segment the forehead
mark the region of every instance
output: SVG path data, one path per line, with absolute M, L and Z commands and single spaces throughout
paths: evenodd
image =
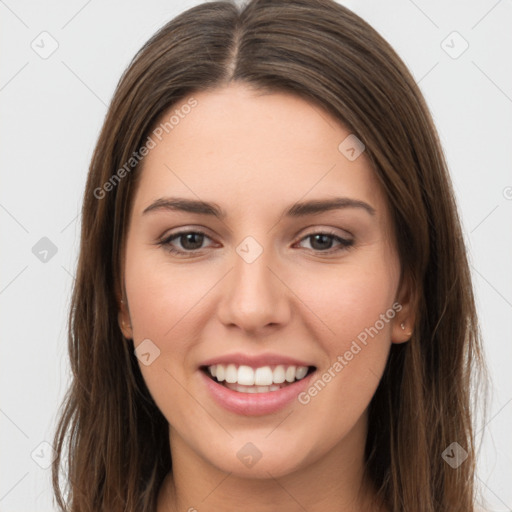
M 378 212 L 385 207 L 385 199 L 375 174 L 364 152 L 358 157 L 349 159 L 343 149 L 353 144 L 353 135 L 325 110 L 295 95 L 279 92 L 262 94 L 241 84 L 232 84 L 222 88 L 192 94 L 172 107 L 162 115 L 151 136 L 156 144 L 145 157 L 135 202 L 136 209 L 164 194 L 180 195 L 198 199 L 211 200 L 236 210 L 238 214 L 250 215 L 255 212 L 270 212 L 272 208 L 304 199 L 334 196 L 345 196 L 370 202 Z

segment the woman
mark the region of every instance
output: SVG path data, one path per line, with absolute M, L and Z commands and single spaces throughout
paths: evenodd
M 118 85 L 94 154 L 84 197 L 80 256 L 71 310 L 69 347 L 73 378 L 55 440 L 54 487 L 61 510 L 156 511 L 300 510 L 452 512 L 473 510 L 475 457 L 470 408 L 472 373 L 481 366 L 481 352 L 469 268 L 446 164 L 428 109 L 414 80 L 389 45 L 358 16 L 330 0 L 255 0 L 240 8 L 229 2 L 209 2 L 184 12 L 165 26 L 139 51 Z M 58 476 L 66 448 L 69 489 L 66 506 Z

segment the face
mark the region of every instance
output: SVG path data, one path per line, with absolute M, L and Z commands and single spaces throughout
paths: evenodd
M 124 302 L 120 315 L 121 329 L 138 350 L 140 369 L 152 396 L 170 425 L 171 451 L 174 457 L 180 449 L 208 465 L 236 475 L 257 477 L 281 476 L 306 467 L 333 454 L 347 453 L 350 446 L 363 446 L 366 433 L 366 411 L 384 369 L 391 344 L 407 341 L 402 323 L 408 321 L 409 308 L 399 284 L 400 269 L 387 202 L 364 151 L 358 156 L 349 132 L 324 110 L 295 96 L 283 93 L 261 94 L 239 84 L 193 95 L 194 107 L 190 98 L 175 106 L 162 118 L 167 121 L 176 109 L 181 114 L 170 130 L 160 130 L 144 163 L 131 211 L 124 256 Z

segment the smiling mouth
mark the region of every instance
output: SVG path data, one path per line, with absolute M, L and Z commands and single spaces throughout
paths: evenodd
M 227 364 L 217 364 L 215 365 L 201 367 L 202 371 L 215 382 L 233 391 L 244 393 L 265 393 L 279 390 L 305 378 L 317 369 L 313 366 L 276 365 L 254 368 L 245 365 Z

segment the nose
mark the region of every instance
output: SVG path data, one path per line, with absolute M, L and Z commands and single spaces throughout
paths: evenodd
M 278 267 L 276 261 L 272 259 L 270 250 L 263 250 L 262 254 L 252 262 L 247 261 L 237 253 L 234 254 L 233 262 L 234 268 L 229 272 L 224 281 L 224 287 L 222 291 L 222 298 L 218 308 L 218 314 L 220 319 L 225 326 L 231 328 L 235 326 L 242 330 L 247 332 L 263 334 L 270 330 L 274 330 L 284 325 L 289 321 L 291 314 L 290 292 L 279 275 Z

